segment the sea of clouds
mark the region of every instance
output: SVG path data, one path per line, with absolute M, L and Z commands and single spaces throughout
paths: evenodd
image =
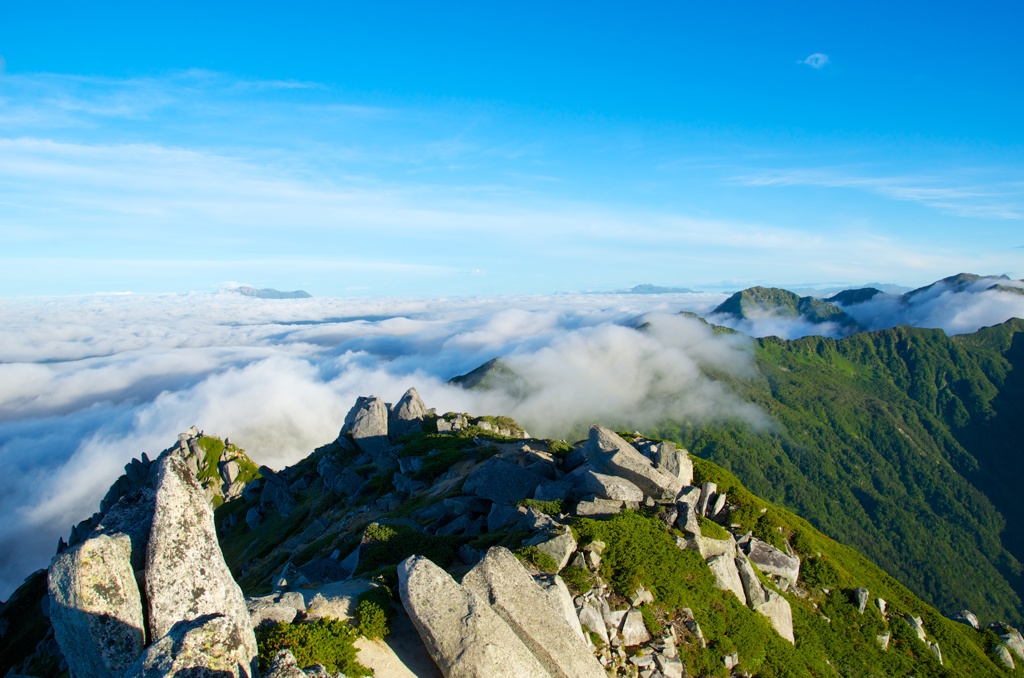
M 225 292 L 215 294 L 127 295 L 0 299 L 0 500 L 0 599 L 5 599 L 31 570 L 47 566 L 59 537 L 68 535 L 71 525 L 90 515 L 126 463 L 145 450 L 152 456 L 175 443 L 177 434 L 194 424 L 209 433 L 229 437 L 259 462 L 280 469 L 334 439 L 356 396 L 375 394 L 392 403 L 411 385 L 438 411 L 512 415 L 533 435 L 574 438 L 593 422 L 641 430 L 668 417 L 698 421 L 739 418 L 755 426 L 771 425 L 765 414 L 705 375 L 711 370 L 746 378 L 754 374 L 752 341 L 744 334 L 717 335 L 701 321 L 678 314 L 682 309 L 708 315 L 726 294 L 609 295 L 593 294 L 453 299 L 337 299 L 261 300 Z M 856 319 L 874 328 L 908 321 L 962 333 L 1024 314 L 1024 296 L 979 288 L 965 292 L 936 289 L 902 306 L 887 297 L 862 307 Z M 467 391 L 446 382 L 498 356 L 519 376 L 519 390 Z M 791 338 L 823 329 L 774 317 L 744 322 L 740 328 L 755 336 L 773 334 Z

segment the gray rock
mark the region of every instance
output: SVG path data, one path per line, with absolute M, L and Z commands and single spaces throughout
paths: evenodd
M 540 662 L 550 675 L 567 678 L 584 677 L 602 678 L 605 674 L 584 641 L 565 620 L 558 609 L 552 607 L 549 599 L 510 551 L 501 547 L 491 547 L 485 557 L 463 579 L 462 586 L 487 601 Z
M 657 445 L 652 455 L 655 465 L 678 477 L 684 486 L 691 485 L 693 477 L 693 464 L 686 449 L 678 448 L 673 442 L 666 441 Z
M 235 482 L 240 472 L 240 468 L 237 462 L 233 461 L 221 462 L 218 465 L 220 475 L 225 484 L 230 485 Z
M 365 579 L 355 579 L 346 581 L 329 583 L 315 590 L 309 590 L 303 589 L 304 607 L 310 618 L 328 617 L 344 620 L 354 618 L 360 595 L 378 586 Z
M 710 514 L 711 518 L 717 516 L 724 510 L 726 503 L 727 498 L 727 494 L 723 492 L 716 495 L 715 502 Z
M 709 558 L 706 562 L 715 577 L 717 589 L 732 591 L 743 605 L 747 604 L 746 595 L 733 557 L 729 555 L 720 555 Z
M 683 662 L 677 657 L 673 657 L 669 658 L 662 655 L 656 655 L 655 660 L 658 668 L 661 672 L 664 678 L 683 678 Z
M 677 502 L 676 506 L 677 510 L 676 525 L 682 531 L 699 536 L 701 532 L 694 505 L 688 502 Z
M 1000 638 L 1015 655 L 1022 660 L 1024 660 L 1024 638 L 1018 630 L 1008 625 L 1002 625 L 1001 628 Z
M 566 622 L 580 638 L 587 642 L 589 642 L 583 631 L 577 616 L 571 593 L 562 578 L 557 575 L 535 575 L 534 579 L 542 591 L 547 597 L 549 605 L 555 610 L 559 611 Z
M 264 622 L 279 622 L 288 623 L 293 622 L 300 612 L 305 612 L 305 602 L 301 593 L 295 592 L 281 592 L 270 595 L 246 598 L 246 603 L 252 627 L 256 628 Z
M 601 426 L 592 426 L 585 449 L 587 457 L 598 471 L 627 479 L 644 493 L 660 501 L 673 501 L 683 485 L 680 478 L 660 468 L 655 467 L 652 462 L 637 451 L 628 443 L 611 430 Z
M 346 416 L 341 434 L 350 434 L 353 441 L 360 450 L 376 457 L 386 452 L 390 447 L 388 435 L 388 410 L 383 400 L 374 396 L 360 397 Z
M 152 524 L 155 502 L 155 492 L 148 484 L 137 487 L 126 493 L 110 508 L 93 531 L 93 534 L 105 534 L 112 537 L 119 534 L 126 534 L 131 542 L 131 560 L 133 569 L 137 571 L 145 568 L 146 551 Z
M 904 617 L 907 623 L 914 631 L 922 643 L 927 643 L 926 633 L 923 627 L 923 622 L 920 617 L 916 617 L 908 613 Z
M 488 531 L 494 531 L 507 528 L 516 529 L 524 529 L 528 518 L 527 508 L 495 503 L 488 514 L 487 519 L 487 525 Z
M 1015 664 L 1010 652 L 1005 645 L 996 645 L 993 650 L 993 654 L 997 662 L 1001 664 L 1005 668 L 1009 670 L 1015 670 Z
M 887 602 L 879 596 L 876 600 L 876 604 L 880 612 L 884 616 L 886 616 Z
M 265 508 L 274 510 L 283 517 L 289 517 L 298 504 L 287 487 L 279 482 L 267 482 L 264 486 L 260 495 L 260 506 Z M 260 467 L 261 474 L 266 467 Z
M 713 482 L 704 482 L 701 489 L 700 499 L 696 509 L 698 514 L 702 516 L 706 516 L 708 507 L 717 491 L 717 484 Z
M 538 550 L 553 558 L 557 564 L 559 571 L 565 567 L 576 548 L 577 544 L 571 533 L 567 531 L 550 539 L 544 541 L 536 545 Z
M 738 665 L 739 661 L 739 654 L 735 652 L 723 658 L 724 665 L 727 671 L 730 671 Z
M 712 557 L 723 555 L 731 559 L 734 558 L 737 552 L 735 543 L 731 538 L 722 540 L 698 535 L 690 535 L 684 541 L 685 550 L 697 550 L 703 559 L 707 560 Z
M 150 645 L 139 659 L 125 671 L 122 678 L 161 678 L 178 676 L 192 678 L 251 678 L 258 675 L 256 656 L 249 648 L 249 639 L 253 630 L 247 626 L 241 629 L 232 618 L 221 615 L 206 614 L 189 621 L 182 621 L 173 625 L 166 634 Z
M 886 651 L 889 645 L 891 638 L 891 633 L 887 631 L 885 634 L 877 635 L 876 640 L 881 650 Z
M 854 599 L 857 605 L 859 613 L 863 614 L 866 608 L 869 598 L 869 592 L 867 588 L 859 587 L 853 590 Z
M 534 495 L 534 499 L 541 501 L 553 501 L 558 500 L 563 502 L 567 500 L 572 490 L 572 484 L 564 480 L 541 483 L 536 489 Z
M 246 512 L 245 521 L 250 531 L 256 530 L 262 522 L 263 518 L 258 508 L 252 507 Z
M 639 502 L 643 501 L 644 494 L 639 487 L 624 478 L 598 473 L 589 464 L 570 473 L 565 479 L 573 483 L 573 489 L 577 496 L 592 495 L 598 498 L 624 501 Z
M 492 608 L 488 601 L 455 582 L 450 575 L 423 556 L 412 556 L 401 563 L 398 568 L 400 598 L 426 648 L 446 678 L 472 678 L 480 676 L 517 678 L 523 676 L 547 677 L 551 675 L 508 625 Z
M 953 617 L 954 620 L 968 625 L 979 631 L 980 629 L 980 625 L 977 616 L 969 610 L 964 609 Z
M 225 563 L 216 535 L 212 509 L 179 453 L 172 452 L 158 460 L 155 508 L 147 555 L 146 580 L 149 632 L 151 639 L 166 636 L 177 622 L 212 614 L 226 615 L 237 627 L 246 656 L 246 664 L 257 656 L 256 643 L 243 595 Z
M 761 583 L 748 559 L 740 553 L 735 558 L 735 563 L 746 597 L 748 605 L 753 609 L 767 601 L 767 590 Z
M 751 608 L 766 617 L 781 637 L 794 644 L 795 642 L 791 607 L 788 601 L 780 594 L 766 588 L 765 593 L 766 599 L 762 602 L 751 605 Z
M 642 615 L 639 609 L 633 608 L 626 612 L 621 626 L 622 644 L 628 647 L 639 645 L 650 641 L 651 637 L 644 624 Z
M 286 648 L 277 652 L 271 662 L 267 674 L 264 678 L 308 678 L 307 674 L 298 666 L 296 660 L 291 651 Z
M 388 422 L 388 432 L 391 439 L 395 440 L 400 437 L 423 431 L 424 421 L 428 414 L 426 406 L 415 388 L 409 388 L 392 410 Z
M 689 503 L 695 510 L 699 507 L 701 496 L 701 487 L 690 485 L 688 486 L 684 486 L 677 495 L 677 502 L 682 502 Z
M 593 601 L 587 600 L 580 609 L 578 618 L 581 627 L 590 632 L 596 633 L 605 645 L 609 645 L 609 638 L 607 628 L 599 606 Z
M 937 642 L 933 642 L 929 644 L 929 648 L 941 666 L 944 664 L 942 655 L 940 647 Z
M 446 498 L 442 502 L 449 513 L 456 515 L 470 514 L 475 513 L 488 513 L 491 509 L 493 505 L 491 501 L 479 497 L 471 496 L 458 496 Z
M 50 566 L 48 580 L 50 617 L 56 639 L 72 673 L 77 676 L 116 677 L 142 654 L 144 647 L 144 624 L 142 603 L 131 562 L 131 542 L 126 534 L 112 536 L 98 535 L 57 555 Z
M 651 591 L 640 585 L 633 594 L 627 598 L 632 607 L 638 607 L 644 604 L 649 604 L 654 603 L 654 597 Z
M 498 457 L 491 457 L 468 476 L 461 490 L 466 494 L 471 494 L 488 499 L 496 503 L 511 504 L 533 496 L 538 486 L 545 481 L 544 477 Z
M 789 555 L 771 545 L 756 538 L 751 538 L 747 544 L 747 554 L 751 561 L 766 575 L 779 577 L 788 581 L 790 585 L 794 585 L 798 579 L 800 567 L 800 559 L 794 555 Z
M 579 502 L 576 507 L 575 514 L 580 517 L 599 518 L 607 518 L 620 513 L 623 509 L 623 502 L 614 500 L 598 499 L 586 499 Z

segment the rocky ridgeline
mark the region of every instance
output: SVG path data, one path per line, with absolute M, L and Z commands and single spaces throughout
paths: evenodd
M 625 596 L 600 577 L 607 545 L 596 539 L 578 544 L 569 523 L 576 518 L 607 519 L 629 509 L 660 519 L 680 550 L 696 553 L 718 588 L 764 618 L 784 641 L 799 643 L 787 595 L 808 596 L 800 583 L 802 559 L 782 540 L 780 549 L 728 523 L 737 506 L 712 482 L 694 483 L 694 465 L 687 451 L 672 444 L 593 426 L 587 439 L 575 445 L 531 439 L 509 419 L 451 413 L 438 417 L 411 388 L 394 406 L 374 397 L 358 398 L 335 441 L 288 470 L 258 470 L 231 444 L 212 445 L 193 428 L 156 459 L 134 459 L 104 499 L 99 513 L 75 527 L 67 544 L 62 541 L 48 573 L 46 612 L 52 629 L 38 646 L 63 661 L 61 668 L 33 675 L 49 676 L 67 668 L 73 676 L 257 676 L 255 629 L 263 624 L 354 617 L 358 596 L 381 583 L 371 576 L 391 567 L 402 609 L 386 644 L 361 641 L 362 658 L 382 676 L 629 676 L 639 678 L 676 678 L 688 675 L 682 652 L 711 652 L 716 641 L 701 629 L 710 623 L 687 608 L 663 626 L 651 627 L 643 617 L 659 601 L 643 586 Z M 992 657 L 1009 671 L 1024 658 L 1024 640 L 1016 629 L 996 623 Z M 887 629 L 899 618 L 940 664 L 943 654 L 917 615 L 889 613 L 885 599 L 874 598 Z M 302 667 L 284 650 L 271 661 L 268 678 L 330 676 L 321 666 Z M 402 544 L 420 539 L 461 543 L 454 560 L 436 561 Z M 574 595 L 560 574 L 585 572 L 591 587 Z M 864 616 L 872 598 L 868 589 L 857 588 L 848 603 Z M 717 665 L 728 674 L 744 675 L 735 651 Z M 9 623 L 3 613 L 31 597 L 27 587 L 0 609 L 0 622 Z M 225 562 L 225 553 L 246 589 L 264 592 L 245 598 Z M 405 551 L 394 560 L 381 559 L 381 546 Z M 966 609 L 957 619 L 978 629 L 978 620 Z M 222 501 L 218 539 L 211 505 Z M 883 652 L 893 635 L 887 630 L 876 639 Z M 7 676 L 29 673 L 27 660 Z

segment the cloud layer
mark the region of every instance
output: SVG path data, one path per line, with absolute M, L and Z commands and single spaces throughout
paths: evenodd
M 740 416 L 759 423 L 762 416 L 702 375 L 702 365 L 747 375 L 750 355 L 743 338 L 717 338 L 701 323 L 674 315 L 681 307 L 705 311 L 721 300 L 721 295 L 583 295 L 438 301 L 321 299 L 269 301 L 222 293 L 177 295 L 109 295 L 51 299 L 0 300 L 0 467 L 0 511 L 11 518 L 0 525 L 0 598 L 5 598 L 29 571 L 46 565 L 58 538 L 92 512 L 125 463 L 145 450 L 152 455 L 171 445 L 179 432 L 194 424 L 208 432 L 230 437 L 260 462 L 277 468 L 294 462 L 336 437 L 346 412 L 358 395 L 375 394 L 393 402 L 412 385 L 438 410 L 514 415 L 535 435 L 568 436 L 593 422 L 639 426 L 672 414 L 699 419 Z M 531 386 L 528 398 L 514 398 L 502 393 L 474 393 L 446 385 L 448 379 L 503 355 Z M 645 332 L 631 329 L 647 321 Z
M 351 299 L 259 300 L 227 292 L 215 294 L 94 296 L 0 300 L 0 460 L 0 511 L 9 518 L 0 525 L 0 598 L 6 598 L 30 570 L 46 566 L 58 538 L 92 512 L 125 463 L 142 452 L 158 453 L 193 423 L 208 432 L 230 437 L 261 463 L 282 468 L 336 437 L 345 414 L 358 395 L 376 394 L 393 403 L 411 385 L 437 410 L 512 415 L 534 435 L 574 438 L 595 422 L 623 428 L 644 428 L 669 418 L 699 421 L 738 417 L 755 426 L 768 425 L 764 414 L 705 376 L 707 370 L 746 378 L 753 374 L 751 343 L 745 335 L 716 335 L 702 322 L 679 315 L 681 309 L 707 314 L 726 297 L 722 294 L 625 295 L 569 295 L 459 299 Z M 1024 289 L 1021 282 L 985 278 L 959 291 L 941 283 L 905 302 L 891 294 L 847 310 L 871 330 L 906 323 L 961 333 L 1024 315 L 1024 295 L 989 289 L 993 283 Z M 520 389 L 468 392 L 445 382 L 499 356 L 522 380 Z M 720 316 L 708 317 L 754 336 L 774 335 L 839 334 L 836 328 L 768 315 L 740 322 Z

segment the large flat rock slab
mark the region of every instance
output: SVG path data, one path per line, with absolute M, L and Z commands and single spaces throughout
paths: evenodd
M 485 599 L 543 665 L 549 674 L 561 678 L 604 678 L 605 672 L 582 638 L 566 621 L 561 609 L 551 604 L 551 600 L 509 550 L 502 547 L 491 547 L 483 559 L 464 577 L 462 586 Z
M 424 644 L 442 672 L 449 678 L 473 678 L 485 676 L 496 678 L 518 678 L 523 676 L 550 677 L 551 675 L 530 650 L 486 601 L 457 583 L 449 574 L 425 557 L 413 555 L 398 566 L 399 588 L 401 600 Z

